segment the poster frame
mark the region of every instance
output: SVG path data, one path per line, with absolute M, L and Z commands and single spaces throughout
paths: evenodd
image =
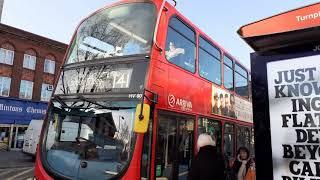
M 269 55 L 272 53 L 265 54 L 256 52 L 251 54 L 251 69 L 252 91 L 253 118 L 255 137 L 254 136 L 255 144 L 256 172 L 256 179 L 261 180 L 273 180 L 273 169 L 272 148 L 271 139 L 270 122 L 269 99 L 268 90 L 267 67 L 267 63 L 271 62 L 287 60 L 304 57 L 318 55 L 320 54 L 320 51 L 302 51 L 294 51 L 297 49 L 292 49 L 292 52 L 288 51 L 285 53 L 273 55 Z

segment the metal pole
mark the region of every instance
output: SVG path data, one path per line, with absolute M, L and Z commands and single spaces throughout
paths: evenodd
M 0 0 L 0 22 L 2 22 L 2 14 L 4 2 L 4 0 Z
M 18 128 L 20 127 L 16 126 L 16 129 L 14 143 L 14 149 L 16 149 L 17 142 L 18 134 Z
M 8 150 L 11 150 L 12 139 L 13 133 L 13 124 L 11 124 L 10 127 L 9 142 L 8 145 L 9 143 L 8 147 Z

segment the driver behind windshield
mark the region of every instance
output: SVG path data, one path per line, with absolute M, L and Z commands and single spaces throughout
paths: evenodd
M 99 160 L 114 160 L 119 158 L 120 154 L 119 149 L 121 149 L 121 145 L 119 141 L 116 136 L 116 132 L 117 130 L 112 117 L 111 113 L 108 113 L 103 116 L 99 116 L 96 120 L 95 129 L 93 137 L 93 141 L 96 145 L 96 147 L 98 155 Z
M 115 142 L 114 137 L 116 129 L 115 128 L 110 122 L 107 121 L 110 120 L 105 117 L 99 117 L 98 119 L 97 117 L 96 123 L 94 135 L 94 142 L 99 146 L 103 148 L 104 148 L 105 145 L 115 145 Z M 112 122 L 112 119 L 111 120 Z

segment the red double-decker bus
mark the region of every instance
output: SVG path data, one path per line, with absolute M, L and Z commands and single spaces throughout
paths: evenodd
M 191 160 L 196 152 L 195 142 L 199 134 L 208 133 L 216 139 L 218 151 L 224 154 L 226 159 L 235 157 L 236 147 L 243 146 L 253 149 L 252 110 L 250 91 L 250 76 L 248 71 L 228 53 L 175 9 L 171 3 L 165 1 L 125 0 L 108 6 L 94 13 L 80 23 L 73 37 L 61 68 L 59 80 L 56 84 L 40 139 L 35 167 L 35 176 L 39 179 L 186 179 Z

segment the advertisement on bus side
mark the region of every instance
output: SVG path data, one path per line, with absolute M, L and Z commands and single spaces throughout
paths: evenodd
M 214 114 L 221 115 L 233 118 L 247 122 L 251 122 L 253 121 L 252 114 L 252 106 L 250 101 L 247 101 L 240 98 L 228 92 L 213 85 L 212 88 L 212 113 Z

